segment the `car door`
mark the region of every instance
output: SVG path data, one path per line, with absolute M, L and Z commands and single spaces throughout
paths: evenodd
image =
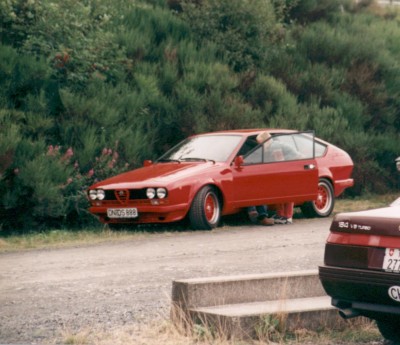
M 233 179 L 235 200 L 233 205 L 240 207 L 263 204 L 272 204 L 284 202 L 293 202 L 297 203 L 308 201 L 315 200 L 317 196 L 318 186 L 318 174 L 317 163 L 315 159 L 314 138 L 313 132 L 296 132 L 294 133 L 276 134 L 264 143 L 257 146 L 243 157 L 243 163 L 233 167 Z M 298 135 L 304 136 L 307 140 L 302 140 L 302 147 L 298 147 L 299 140 L 295 140 Z

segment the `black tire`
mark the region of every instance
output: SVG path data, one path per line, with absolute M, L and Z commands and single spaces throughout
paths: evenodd
M 328 217 L 332 212 L 334 208 L 335 200 L 334 194 L 333 187 L 330 181 L 324 178 L 320 178 L 318 186 L 318 195 L 316 200 L 309 202 L 304 203 L 301 207 L 302 212 L 305 216 L 309 218 L 318 217 Z
M 210 230 L 217 227 L 219 224 L 221 216 L 221 208 L 220 201 L 216 192 L 214 188 L 210 186 L 205 186 L 197 193 L 193 200 L 189 213 L 189 217 L 192 228 L 196 230 Z
M 384 338 L 393 342 L 393 345 L 396 344 L 400 344 L 400 336 L 399 332 L 400 324 L 400 319 L 398 318 L 390 319 L 386 318 L 381 320 L 376 320 L 378 328 L 380 332 Z

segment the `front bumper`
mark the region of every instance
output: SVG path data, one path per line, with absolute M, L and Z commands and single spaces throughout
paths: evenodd
M 400 275 L 396 273 L 392 273 L 359 269 L 335 267 L 331 266 L 321 266 L 319 269 L 319 278 L 327 294 L 332 297 L 332 304 L 340 309 L 351 309 L 355 310 L 361 315 L 373 318 L 377 318 L 383 315 L 400 315 L 400 303 L 392 299 L 389 294 L 391 288 L 400 286 Z
M 147 224 L 168 223 L 182 220 L 187 214 L 189 206 L 187 204 L 171 205 L 147 205 L 141 204 L 123 205 L 127 208 L 135 207 L 138 211 L 138 217 L 134 218 L 107 218 L 107 208 L 122 208 L 121 205 L 110 205 L 92 206 L 88 209 L 92 214 L 97 215 L 102 223 L 121 224 L 121 223 L 128 224 Z

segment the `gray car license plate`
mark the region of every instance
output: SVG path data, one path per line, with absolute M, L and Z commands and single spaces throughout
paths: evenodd
M 137 208 L 111 208 L 107 209 L 107 214 L 108 218 L 134 218 L 138 217 L 138 213 Z

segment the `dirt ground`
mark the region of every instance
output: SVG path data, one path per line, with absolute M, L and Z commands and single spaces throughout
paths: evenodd
M 92 327 L 105 330 L 134 324 L 147 323 L 158 318 L 168 318 L 172 283 L 173 279 L 228 275 L 293 271 L 315 269 L 323 262 L 324 244 L 328 234 L 331 219 L 296 219 L 294 224 L 265 227 L 246 224 L 229 224 L 212 231 L 189 231 L 153 233 L 132 236 L 132 240 L 97 245 L 49 250 L 39 250 L 0 254 L 0 344 L 42 344 L 62 338 L 63 332 L 73 332 Z

